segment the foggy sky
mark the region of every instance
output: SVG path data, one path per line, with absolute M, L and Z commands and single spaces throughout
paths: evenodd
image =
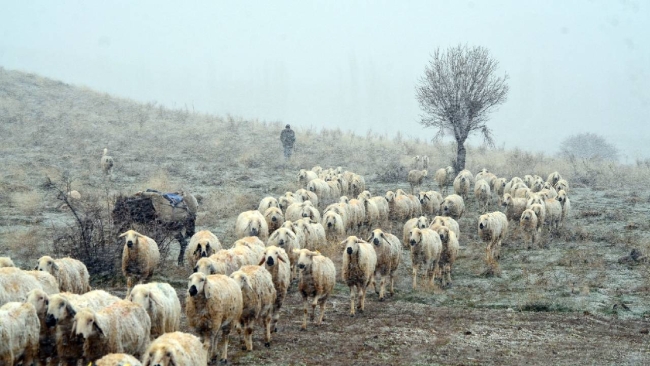
M 622 151 L 624 162 L 632 163 L 636 157 L 650 157 L 650 4 L 638 1 L 465 1 L 239 1 L 235 2 L 197 1 L 181 2 L 155 1 L 3 1 L 0 16 L 0 67 L 22 70 L 144 102 L 156 101 L 171 107 L 185 107 L 198 111 L 287 123 L 316 130 L 338 127 L 364 135 L 369 130 L 392 137 L 399 129 L 405 136 L 432 138 L 436 131 L 419 126 L 420 110 L 415 97 L 415 87 L 433 50 L 461 44 L 485 46 L 500 63 L 499 74 L 508 73 L 510 89 L 508 99 L 489 120 L 498 146 L 556 153 L 563 136 L 588 131 L 603 135 Z

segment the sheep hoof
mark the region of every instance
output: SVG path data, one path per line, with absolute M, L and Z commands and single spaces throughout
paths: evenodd
M 265 342 L 264 346 L 267 348 L 270 348 L 270 342 Z
M 355 317 L 355 315 L 356 314 L 352 313 L 351 312 L 350 317 Z
M 382 298 L 379 298 L 380 303 L 381 302 L 385 301 L 385 298 L 381 297 Z
M 241 347 L 242 351 L 246 351 L 247 349 L 248 348 L 244 345 Z
M 228 360 L 226 359 L 221 359 L 220 362 L 220 364 L 228 364 Z
M 305 327 L 301 327 L 301 331 L 305 331 L 308 329 Z
M 277 333 L 278 332 L 278 328 L 276 327 L 274 327 L 273 332 L 273 333 Z

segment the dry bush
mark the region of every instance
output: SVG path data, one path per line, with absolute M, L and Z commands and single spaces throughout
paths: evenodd
M 40 210 L 42 206 L 42 197 L 38 192 L 34 191 L 28 192 L 15 192 L 10 195 L 11 205 L 17 209 L 22 213 L 28 216 L 33 216 L 37 214 Z
M 46 230 L 33 226 L 32 227 L 21 229 L 15 229 L 4 234 L 0 242 L 4 243 L 0 247 L 0 253 L 11 257 L 18 266 L 21 261 L 26 264 L 22 267 L 33 269 L 33 262 L 50 251 L 49 245 L 46 238 L 48 237 Z

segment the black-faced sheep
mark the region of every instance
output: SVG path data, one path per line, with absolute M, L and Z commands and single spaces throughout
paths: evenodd
M 564 223 L 564 222 L 570 211 L 571 203 L 566 191 L 561 189 L 558 193 L 557 199 L 560 203 L 562 207 L 562 213 L 560 221 L 560 223 L 563 227 Z
M 318 197 L 315 193 L 303 188 L 302 188 L 295 191 L 294 196 L 298 197 L 300 202 L 310 201 L 314 207 L 318 207 L 319 203 L 319 201 Z
M 316 324 L 320 325 L 324 317 L 326 301 L 333 290 L 336 280 L 336 270 L 332 260 L 322 255 L 318 252 L 309 251 L 308 249 L 294 250 L 294 252 L 299 255 L 298 264 L 299 283 L 298 288 L 303 298 L 304 312 L 302 327 L 303 331 L 307 328 L 308 302 L 309 298 L 313 298 L 311 304 L 312 310 L 310 316 L 310 320 L 314 322 L 316 305 L 320 305 L 320 315 Z
M 186 265 L 191 273 L 199 259 L 211 256 L 223 248 L 217 236 L 208 230 L 203 230 L 196 233 L 191 237 L 186 253 Z
M 266 197 L 261 200 L 258 206 L 258 211 L 263 214 L 268 209 L 272 207 L 280 208 L 278 200 L 276 198 L 269 196 L 270 197 Z
M 439 191 L 443 194 L 445 194 L 454 174 L 454 169 L 450 166 L 445 167 L 447 168 L 442 168 L 437 170 L 434 177 L 438 185 Z
M 281 210 L 277 207 L 272 207 L 267 209 L 264 213 L 264 217 L 267 223 L 269 234 L 271 234 L 281 227 L 284 222 L 284 216 Z
M 280 248 L 284 249 L 288 256 L 290 262 L 291 274 L 291 279 L 296 278 L 296 264 L 298 260 L 299 254 L 295 253 L 294 250 L 300 250 L 301 248 L 300 243 L 295 233 L 291 229 L 285 228 L 280 228 L 270 236 L 267 246 L 276 246 Z
M 43 256 L 38 261 L 35 270 L 43 271 L 49 273 L 57 279 L 58 284 L 60 291 L 70 292 L 80 294 L 90 291 L 89 278 L 89 274 L 87 269 L 83 262 L 68 257 L 54 260 L 51 256 Z
M 374 229 L 367 242 L 372 244 L 377 256 L 377 263 L 374 276 L 380 276 L 379 290 L 375 280 L 375 290 L 379 296 L 379 301 L 384 301 L 385 289 L 387 277 L 390 284 L 390 294 L 394 295 L 394 278 L 401 259 L 401 245 L 399 239 L 394 235 L 384 232 L 380 229 Z
M 450 230 L 454 232 L 456 236 L 456 238 L 460 240 L 460 234 L 459 225 L 457 221 L 450 217 L 444 216 L 436 216 L 431 222 L 429 228 L 437 231 L 438 227 L 443 226 L 450 228 Z
M 208 365 L 209 360 L 207 350 L 203 346 L 199 338 L 191 334 L 179 332 L 174 332 L 162 335 L 154 340 L 148 347 L 142 359 L 144 366 L 203 366 Z
M 422 207 L 423 214 L 427 214 L 431 216 L 434 216 L 438 214 L 443 199 L 440 193 L 436 191 L 429 191 L 425 192 L 419 192 L 417 196 L 418 200 L 419 200 Z
M 25 302 L 32 304 L 34 307 L 38 316 L 40 325 L 39 341 L 38 354 L 38 358 L 41 364 L 47 364 L 47 358 L 54 355 L 56 351 L 56 327 L 48 327 L 45 323 L 47 313 L 47 309 L 49 301 L 49 295 L 41 289 L 34 289 L 27 294 L 27 298 Z
M 273 332 L 277 332 L 277 324 L 280 315 L 280 311 L 290 285 L 291 277 L 291 269 L 288 255 L 284 249 L 274 246 L 267 246 L 262 259 L 259 264 L 264 266 L 271 275 L 276 292 L 276 298 L 273 310 L 273 318 L 271 328 Z
M 555 186 L 556 185 L 558 181 L 562 179 L 561 174 L 556 171 L 551 173 L 550 173 L 546 181 L 547 182 L 551 184 L 551 186 Z
M 125 243 L 122 253 L 122 273 L 127 279 L 127 297 L 133 285 L 133 277 L 137 283 L 141 283 L 150 279 L 155 269 L 158 265 L 160 260 L 160 255 L 157 243 L 151 238 L 141 234 L 133 230 L 129 230 L 118 237 L 125 237 Z
M 410 232 L 414 228 L 418 228 L 423 229 L 429 227 L 429 222 L 428 218 L 424 216 L 419 217 L 410 219 L 404 224 L 403 229 L 402 244 L 406 249 L 410 248 L 409 243 Z

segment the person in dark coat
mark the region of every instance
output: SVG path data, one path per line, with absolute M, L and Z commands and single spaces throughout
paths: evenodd
M 280 137 L 284 150 L 284 155 L 286 160 L 290 159 L 291 155 L 293 151 L 295 140 L 295 134 L 288 123 L 282 131 Z

